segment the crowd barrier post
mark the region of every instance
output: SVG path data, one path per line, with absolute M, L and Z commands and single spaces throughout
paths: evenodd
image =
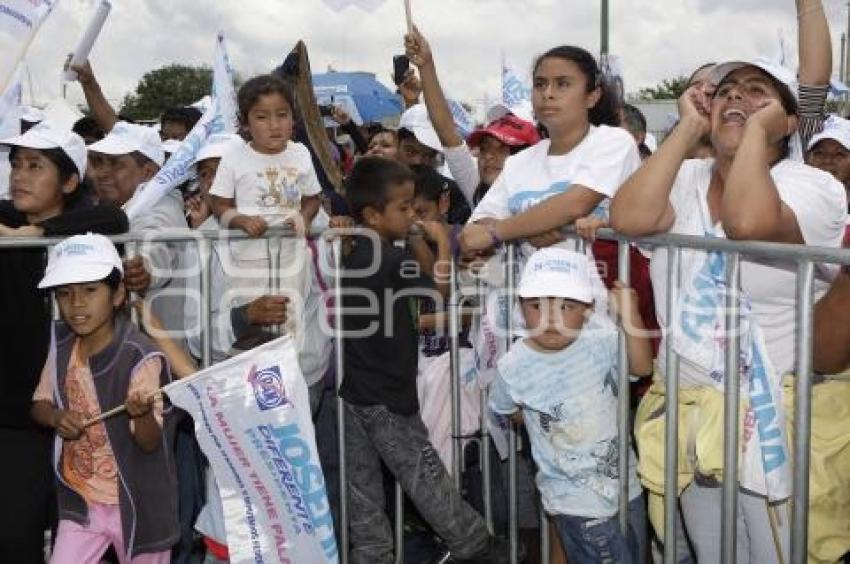
M 804 260 L 798 263 L 797 279 L 796 316 L 797 333 L 796 338 L 795 397 L 794 404 L 793 487 L 791 543 L 791 563 L 796 564 L 805 564 L 807 560 L 810 456 L 811 436 L 812 370 L 813 339 L 814 262 Z
M 724 470 L 722 487 L 721 540 L 721 558 L 723 562 L 735 564 L 737 553 L 737 532 L 739 445 L 740 383 L 739 361 L 740 327 L 740 256 L 737 252 L 727 255 L 726 276 L 725 320 L 726 347 L 725 356 L 724 405 Z
M 349 521 L 347 471 L 345 435 L 345 404 L 339 393 L 344 377 L 344 348 L 342 314 L 342 246 L 340 237 L 332 241 L 332 249 L 334 264 L 334 342 L 336 389 L 338 447 L 339 461 L 339 530 L 338 534 L 340 542 L 339 550 L 340 564 L 349 564 Z
M 492 494 L 492 484 L 491 451 L 489 425 L 489 396 L 487 387 L 482 387 L 480 391 L 480 425 L 481 445 L 479 457 L 482 479 L 482 493 L 485 523 L 491 535 L 495 532 L 493 513 Z M 486 311 L 487 298 L 484 284 L 480 278 L 476 278 L 476 294 L 480 299 L 479 311 L 483 316 Z
M 510 563 L 517 564 L 519 537 L 518 533 L 517 464 L 517 425 L 510 419 L 508 439 L 509 493 L 508 505 L 509 509 L 509 525 Z M 511 350 L 515 330 L 513 315 L 514 311 L 513 307 L 516 294 L 516 248 L 514 244 L 507 244 L 505 251 L 505 257 L 504 266 L 505 270 L 506 290 L 505 309 L 506 349 Z
M 460 364 L 460 349 L 459 336 L 461 332 L 461 324 L 459 318 L 460 297 L 458 289 L 457 271 L 455 261 L 451 259 L 449 277 L 450 291 L 447 311 L 449 324 L 449 330 L 448 339 L 450 351 L 451 403 L 452 464 L 452 473 L 455 487 L 460 493 L 462 484 L 462 436 Z M 437 330 L 437 334 L 441 334 L 442 330 L 441 326 Z
M 125 247 L 125 253 L 123 258 L 127 260 L 133 259 L 138 253 L 138 241 L 136 240 L 126 242 Z M 135 308 L 131 308 L 130 311 L 131 320 L 134 325 L 139 326 L 139 319 L 138 312 Z M 132 303 L 140 296 L 135 292 L 129 292 L 129 301 Z
M 267 245 L 269 257 L 269 287 L 271 295 L 279 295 L 281 287 L 281 278 L 280 274 L 281 262 L 281 254 L 282 242 L 280 236 L 275 234 L 271 236 L 267 239 Z M 282 333 L 282 325 L 277 325 L 272 328 L 272 333 L 279 337 Z
M 618 392 L 617 396 L 618 404 L 617 415 L 618 437 L 619 523 L 624 538 L 628 536 L 629 477 L 630 433 L 629 427 L 630 419 L 630 377 L 626 329 L 621 322 L 618 332 Z M 630 286 L 630 246 L 628 242 L 618 241 L 618 279 L 626 286 Z
M 676 541 L 678 534 L 677 528 L 678 500 L 678 459 L 679 405 L 678 356 L 674 349 L 670 331 L 668 331 L 665 343 L 665 432 L 664 469 L 664 564 L 677 564 Z M 681 249 L 670 244 L 667 248 L 667 265 L 666 280 L 667 291 L 665 307 L 665 316 L 668 327 L 673 327 L 680 282 Z
M 198 264 L 200 269 L 201 297 L 200 318 L 202 365 L 205 369 L 212 365 L 212 345 L 211 322 L 210 316 L 212 308 L 211 283 L 210 265 L 211 261 L 211 244 L 209 240 L 202 238 L 197 240 L 197 246 Z

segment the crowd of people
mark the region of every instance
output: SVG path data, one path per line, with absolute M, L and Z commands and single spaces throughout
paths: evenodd
M 397 85 L 405 108 L 396 129 L 375 123 L 359 128 L 340 107 L 330 113 L 351 143 L 328 131 L 345 186 L 335 189 L 306 133 L 291 82 L 277 72 L 250 78 L 237 91 L 239 134 L 213 134 L 197 154 L 193 179 L 128 219 L 126 212 L 201 117 L 195 108 L 165 108 L 156 129 L 121 117 L 108 103 L 89 63 L 74 67 L 90 112 L 69 131 L 49 121 L 21 121 L 21 135 L 2 141 L 11 164 L 7 199 L 0 200 L 0 237 L 68 237 L 53 248 L 0 248 L 0 442 L 8 458 L 0 504 L 0 559 L 6 562 L 100 563 L 228 562 L 227 534 L 218 486 L 195 440 L 193 422 L 156 390 L 174 380 L 288 334 L 295 340 L 337 528 L 340 503 L 347 502 L 352 563 L 394 562 L 392 483 L 397 480 L 405 494 L 405 532 L 424 540 L 408 562 L 508 563 L 509 473 L 497 432 L 514 423 L 522 440 L 516 468 L 520 561 L 539 561 L 541 527 L 550 529 L 550 562 L 649 562 L 668 546 L 680 562 L 721 562 L 722 483 L 738 482 L 737 560 L 755 563 L 789 561 L 791 549 L 790 477 L 797 322 L 796 264 L 744 256 L 740 267 L 742 419 L 740 470 L 730 477 L 723 468 L 726 258 L 722 253 L 682 250 L 677 307 L 667 312 L 667 248 L 631 247 L 630 287 L 618 282 L 618 246 L 595 237 L 606 226 L 632 238 L 664 233 L 837 248 L 847 245 L 850 178 L 850 120 L 826 112 L 832 66 L 830 35 L 821 0 L 796 0 L 800 62 L 796 73 L 768 59 L 711 63 L 696 68 L 678 104 L 678 121 L 657 146 L 649 141 L 640 109 L 625 103 L 592 54 L 579 46 L 557 45 L 536 58 L 532 66 L 533 121 L 500 104 L 470 136 L 461 135 L 439 81 L 437 62 L 426 37 L 414 26 L 403 40 L 412 67 Z M 816 267 L 808 561 L 841 563 L 850 553 L 850 346 L 850 269 L 823 264 Z M 667 339 L 676 353 L 680 422 L 677 539 L 664 539 L 664 424 Z M 450 417 L 450 341 L 459 340 L 464 437 L 481 439 L 482 408 L 491 411 L 493 426 L 482 435 L 496 453 L 486 461 L 480 440 L 466 440 L 462 465 L 453 459 Z M 618 446 L 620 328 L 624 333 L 634 417 L 627 465 L 620 465 Z M 221 232 L 204 258 L 192 244 L 147 241 L 125 249 L 103 236 L 128 233 L 140 239 L 175 229 Z M 454 336 L 447 311 L 454 262 L 463 287 L 476 286 L 475 307 L 462 308 Z M 340 461 L 334 426 L 338 377 L 347 457 Z M 505 296 L 502 260 L 516 253 L 516 296 Z M 619 521 L 621 468 L 627 468 L 628 526 L 623 534 Z M 491 480 L 493 529 L 488 530 L 481 493 L 484 476 Z M 336 374 L 332 360 L 336 324 L 341 325 L 344 373 Z M 209 305 L 211 358 L 205 360 L 200 309 Z M 336 495 L 340 463 L 347 466 L 348 500 Z M 200 265 L 208 260 L 210 297 L 201 296 Z M 274 246 L 265 236 L 271 231 L 289 233 Z M 499 332 L 516 326 L 510 347 Z M 455 488 L 454 468 L 460 468 L 464 488 Z M 333 300 L 337 275 L 342 291 L 339 304 Z M 122 403 L 124 412 L 103 416 Z M 587 245 L 564 230 L 574 228 Z

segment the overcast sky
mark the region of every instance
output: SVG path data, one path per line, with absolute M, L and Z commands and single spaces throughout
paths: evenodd
M 117 101 L 134 88 L 142 74 L 167 63 L 211 64 L 216 30 L 225 30 L 232 63 L 245 78 L 276 66 L 299 38 L 306 40 L 313 70 L 364 70 L 377 73 L 382 82 L 389 83 L 392 55 L 402 52 L 404 21 L 402 0 L 387 0 L 372 14 L 350 7 L 336 13 L 321 0 L 113 0 L 113 10 L 90 59 L 109 99 Z M 600 31 L 599 0 L 411 0 L 416 23 L 432 44 L 443 85 L 451 96 L 479 104 L 486 97 L 493 101 L 499 95 L 502 52 L 512 65 L 527 73 L 535 55 L 557 44 L 575 44 L 598 54 Z M 784 36 L 788 60 L 796 62 L 796 19 L 793 0 L 611 0 L 610 51 L 621 58 L 627 92 L 691 71 L 706 61 L 777 54 L 780 34 Z M 60 66 L 88 21 L 95 0 L 61 0 L 33 43 L 28 59 L 37 102 L 60 95 Z M 837 76 L 840 36 L 847 24 L 846 0 L 824 0 L 833 40 Z M 69 101 L 82 101 L 78 85 L 68 87 Z

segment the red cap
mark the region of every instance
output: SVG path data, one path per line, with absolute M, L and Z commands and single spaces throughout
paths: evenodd
M 478 129 L 471 133 L 467 140 L 469 146 L 474 148 L 480 144 L 484 137 L 488 135 L 511 147 L 526 146 L 530 146 L 536 144 L 540 139 L 539 133 L 533 124 L 514 115 L 509 114 L 493 121 L 484 128 Z

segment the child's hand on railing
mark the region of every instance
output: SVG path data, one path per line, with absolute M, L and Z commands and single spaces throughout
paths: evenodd
M 595 241 L 597 231 L 600 229 L 609 227 L 609 222 L 605 219 L 592 215 L 576 220 L 574 225 L 577 233 L 583 238 L 589 242 Z

